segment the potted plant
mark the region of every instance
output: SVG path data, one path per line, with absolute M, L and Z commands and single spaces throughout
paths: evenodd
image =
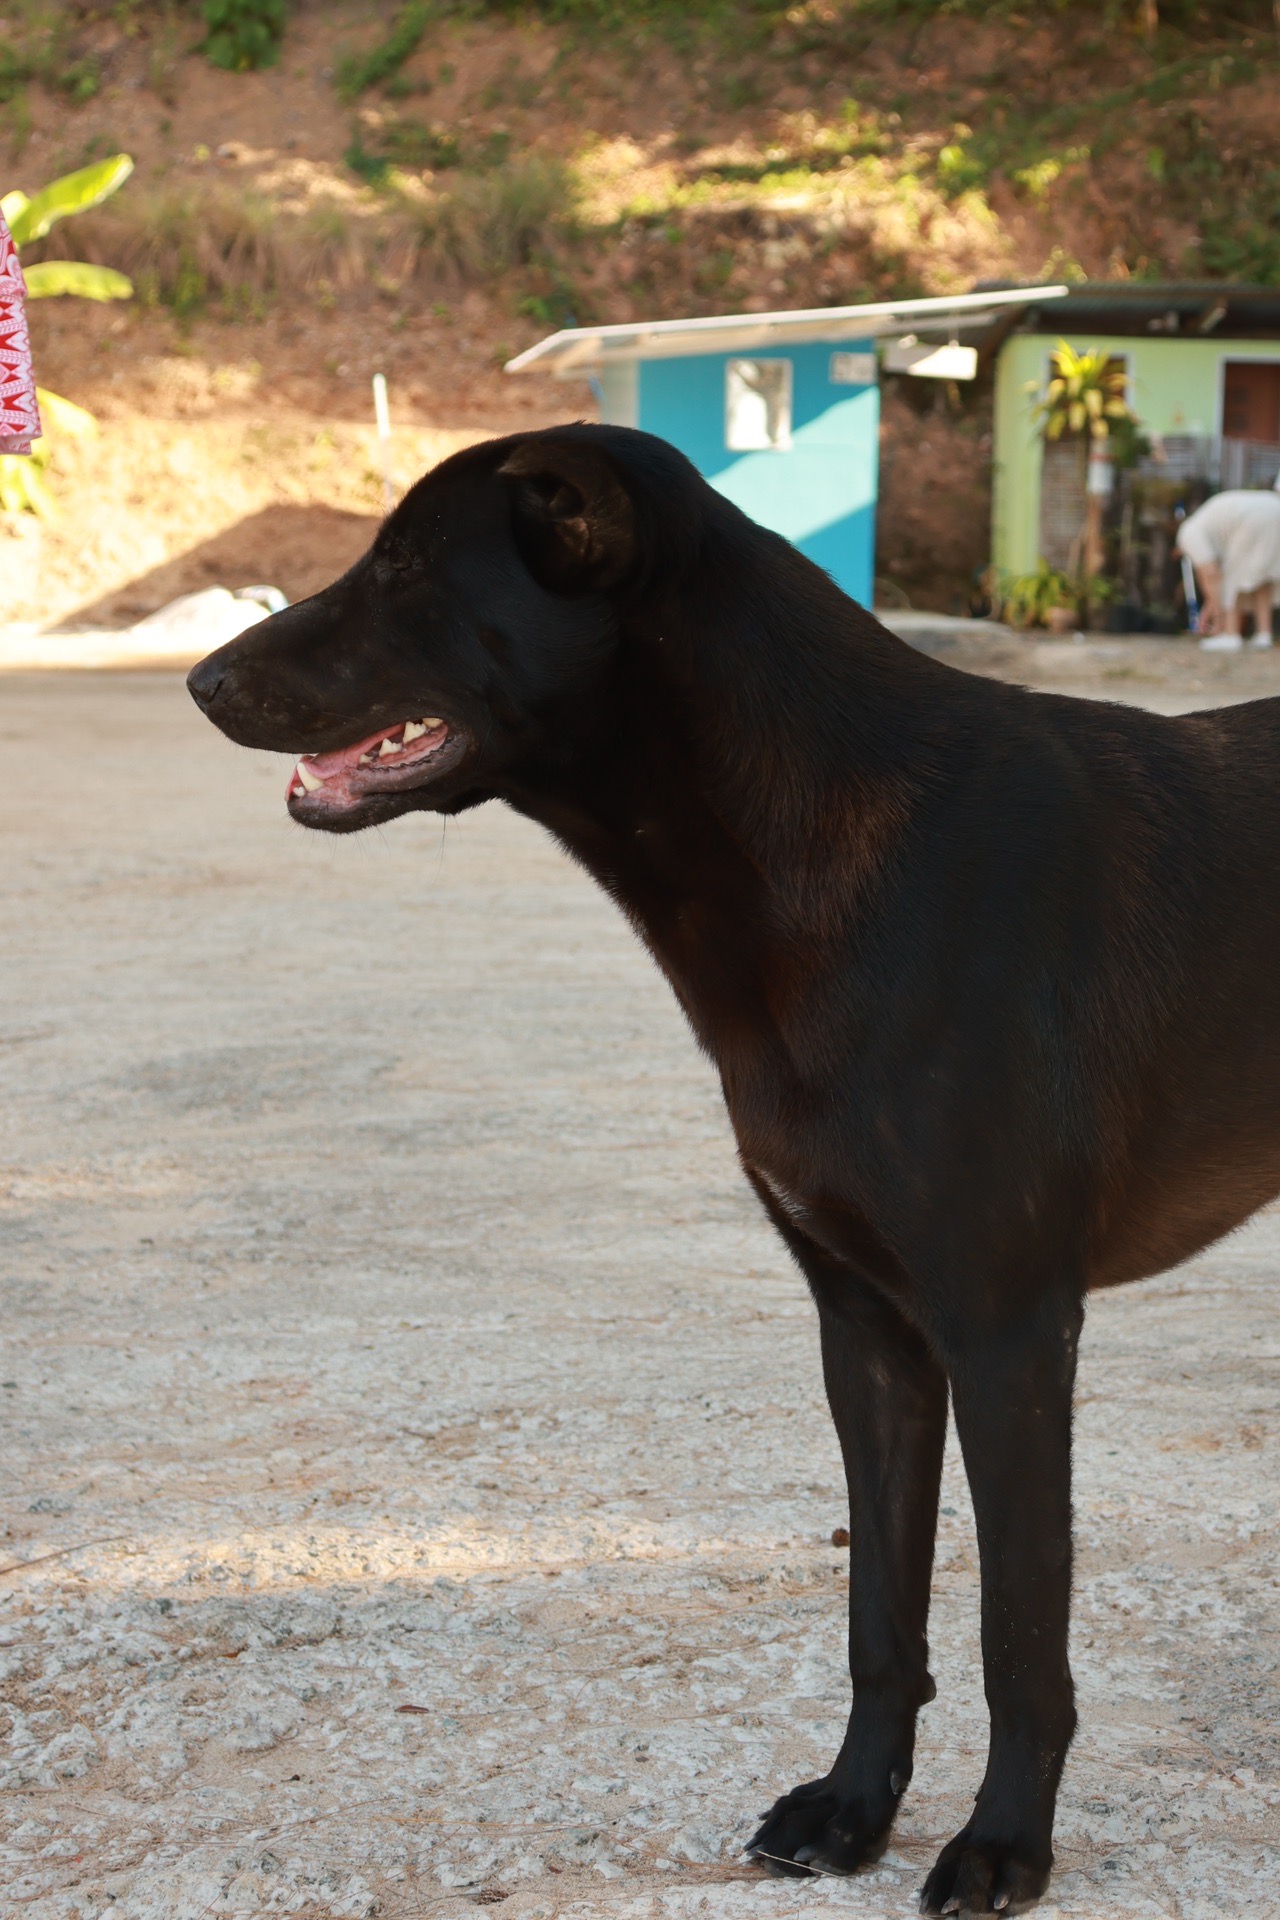
M 1126 397 L 1127 376 L 1124 365 L 1103 349 L 1079 351 L 1060 338 L 1051 359 L 1049 382 L 1033 408 L 1033 417 L 1050 443 L 1066 437 L 1078 441 L 1082 490 L 1085 503 L 1083 522 L 1070 551 L 1069 570 L 1074 577 L 1079 614 L 1087 620 L 1094 597 L 1090 586 L 1101 578 L 1105 556 L 1102 532 L 1103 506 L 1113 484 L 1112 433 L 1118 433 L 1131 443 L 1139 423 Z
M 1042 626 L 1059 635 L 1074 630 L 1078 619 L 1078 595 L 1068 575 L 1041 558 L 1034 572 L 1008 579 L 1003 584 L 1001 596 L 1003 617 L 1010 625 L 1020 629 Z

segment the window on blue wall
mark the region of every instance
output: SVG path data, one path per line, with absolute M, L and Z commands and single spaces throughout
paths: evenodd
M 785 450 L 791 446 L 792 418 L 792 361 L 784 358 L 756 359 L 733 358 L 726 361 L 725 416 L 725 441 L 729 451 Z

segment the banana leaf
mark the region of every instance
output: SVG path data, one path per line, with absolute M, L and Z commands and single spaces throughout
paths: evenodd
M 98 432 L 96 418 L 85 409 L 59 395 L 37 386 L 37 400 L 46 431 L 64 432 L 72 435 L 93 436 Z
M 133 161 L 127 154 L 118 154 L 55 180 L 32 196 L 10 193 L 1 204 L 15 244 L 18 248 L 44 237 L 56 222 L 66 216 L 83 212 L 105 200 L 121 186 L 133 170 Z
M 32 456 L 0 455 L 0 510 L 11 512 L 29 511 L 46 520 L 56 520 L 56 508 L 38 465 Z
M 65 261 L 45 261 L 26 268 L 24 275 L 28 295 L 31 299 L 63 295 L 71 295 L 98 301 L 108 301 L 132 297 L 133 284 L 126 276 L 110 268 L 86 263 Z

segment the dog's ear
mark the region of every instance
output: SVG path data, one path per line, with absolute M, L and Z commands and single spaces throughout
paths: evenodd
M 514 533 L 521 555 L 537 580 L 555 592 L 570 593 L 607 589 L 620 583 L 633 568 L 638 547 L 634 504 L 614 465 L 600 449 L 587 444 L 536 438 L 517 446 L 497 471 L 512 483 Z

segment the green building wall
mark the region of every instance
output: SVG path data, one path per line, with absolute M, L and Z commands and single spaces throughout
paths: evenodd
M 1280 360 L 1280 340 L 1116 337 L 1047 333 L 1014 335 L 1000 351 L 995 382 L 992 557 L 998 570 L 1019 575 L 1033 570 L 1039 557 L 1040 494 L 1042 443 L 1031 418 L 1036 394 L 1025 391 L 1030 382 L 1043 387 L 1052 351 L 1062 337 L 1078 350 L 1105 350 L 1128 361 L 1131 403 L 1148 432 L 1215 436 L 1221 431 L 1222 365 L 1225 360 Z

